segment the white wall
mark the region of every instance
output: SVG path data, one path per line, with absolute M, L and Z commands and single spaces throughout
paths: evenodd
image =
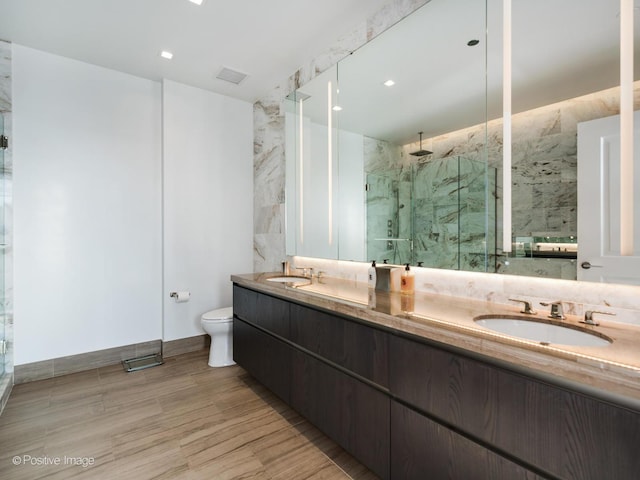
M 163 86 L 164 271 L 164 340 L 171 340 L 201 334 L 200 317 L 205 311 L 232 305 L 232 287 L 229 278 L 232 273 L 247 273 L 253 271 L 253 108 L 251 104 L 206 91 L 165 80 Z M 187 303 L 177 303 L 169 297 L 169 292 L 186 289 L 192 293 Z
M 20 364 L 161 338 L 161 138 L 161 84 L 13 44 L 15 260 L 15 363 Z

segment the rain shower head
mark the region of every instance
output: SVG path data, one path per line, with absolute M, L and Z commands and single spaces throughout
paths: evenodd
M 433 153 L 433 152 L 426 150 L 425 151 L 422 147 L 422 136 L 424 132 L 419 132 L 420 142 L 420 148 L 419 150 L 414 152 L 410 152 L 410 155 L 420 157 L 428 155 Z

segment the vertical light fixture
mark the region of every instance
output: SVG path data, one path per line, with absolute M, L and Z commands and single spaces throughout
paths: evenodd
M 621 179 L 620 188 L 620 222 L 621 226 L 620 235 L 621 240 L 620 249 L 621 256 L 629 256 L 634 254 L 634 194 L 633 190 L 634 182 L 634 170 L 633 166 L 634 160 L 634 97 L 633 93 L 634 69 L 633 61 L 634 51 L 634 0 L 620 0 L 620 129 L 621 133 L 620 175 Z
M 511 114 L 512 107 L 511 105 L 512 95 L 511 72 L 512 48 L 511 44 L 512 36 L 511 24 L 512 20 L 512 10 L 511 0 L 503 0 L 503 253 L 510 253 L 512 250 L 512 214 L 511 185 L 512 181 L 511 174 L 512 163 Z
M 327 166 L 328 182 L 327 180 L 328 190 L 328 244 L 332 245 L 333 236 L 332 227 L 333 222 L 332 213 L 333 208 L 332 205 L 333 201 L 332 194 L 332 151 L 333 147 L 332 130 L 332 82 L 328 80 L 327 99 L 327 145 L 328 149 L 327 156 Z
M 300 245 L 304 244 L 304 134 L 303 99 L 300 97 L 299 104 L 299 170 L 299 231 Z

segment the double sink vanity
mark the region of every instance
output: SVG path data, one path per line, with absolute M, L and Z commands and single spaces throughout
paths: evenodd
M 640 443 L 640 328 L 610 321 L 596 312 L 579 317 L 549 318 L 550 307 L 539 307 L 537 313 L 520 313 L 531 309 L 522 298 L 512 306 L 420 292 L 410 295 L 370 290 L 365 283 L 329 277 L 310 278 L 269 274 L 232 275 L 234 286 L 234 358 L 237 363 L 382 478 L 488 478 L 495 479 L 534 478 L 616 479 L 637 478 L 640 471 L 640 457 L 635 450 Z

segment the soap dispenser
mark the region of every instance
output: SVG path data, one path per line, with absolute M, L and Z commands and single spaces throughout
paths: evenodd
M 405 264 L 405 269 L 401 278 L 401 293 L 408 294 L 413 294 L 415 286 L 415 275 L 411 272 L 409 263 Z
M 376 285 L 376 262 L 374 259 L 369 269 L 368 270 L 368 287 L 371 288 L 375 289 Z

